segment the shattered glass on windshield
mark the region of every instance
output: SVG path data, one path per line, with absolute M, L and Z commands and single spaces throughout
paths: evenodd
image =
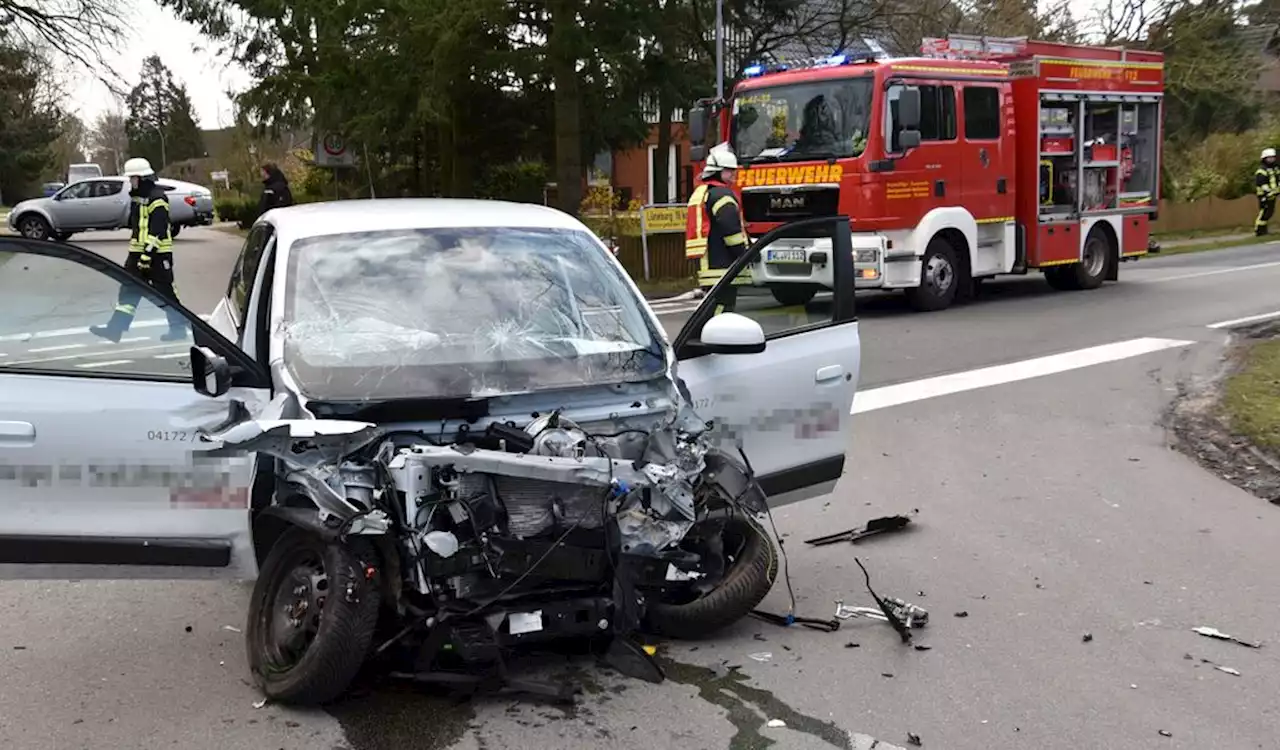
M 612 260 L 588 233 L 578 230 L 499 228 L 488 227 L 387 230 L 312 237 L 292 245 L 284 324 L 285 359 L 306 396 L 319 399 L 480 397 L 593 384 L 636 381 L 662 375 L 666 368 L 661 342 L 639 302 Z

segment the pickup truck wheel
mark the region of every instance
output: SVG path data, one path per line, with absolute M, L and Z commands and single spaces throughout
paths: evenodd
M 922 262 L 920 286 L 906 290 L 909 304 L 917 311 L 925 312 L 945 309 L 954 302 L 960 282 L 960 273 L 955 252 L 950 243 L 942 237 L 934 237 L 928 244 Z
M 816 294 L 819 288 L 815 285 L 801 284 L 774 284 L 769 287 L 771 293 L 777 302 L 785 306 L 806 305 Z
M 376 552 L 364 539 L 331 544 L 300 528 L 291 528 L 275 542 L 261 569 L 250 600 L 246 636 L 249 667 L 258 686 L 268 699 L 286 704 L 315 705 L 333 701 L 347 689 L 369 653 L 379 615 L 381 594 L 376 577 Z
M 52 229 L 49 224 L 44 218 L 37 214 L 29 213 L 19 218 L 17 222 L 17 227 L 21 235 L 26 238 L 40 240 L 49 239 L 52 234 Z
M 176 238 L 179 234 L 183 226 L 175 224 L 171 224 L 170 231 L 171 229 L 171 237 Z
M 71 232 L 60 232 L 52 235 L 53 239 L 59 242 L 65 242 L 71 238 L 75 234 Z
M 778 555 L 771 538 L 757 522 L 742 516 L 735 516 L 728 521 L 722 534 L 726 556 L 732 555 L 732 561 L 726 560 L 728 567 L 719 585 L 705 595 L 683 603 L 650 601 L 646 615 L 646 625 L 656 634 L 683 639 L 695 639 L 705 637 L 746 617 L 765 597 L 773 586 L 778 570 Z

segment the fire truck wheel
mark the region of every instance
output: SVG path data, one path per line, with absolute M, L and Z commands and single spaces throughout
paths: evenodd
M 1077 289 L 1073 267 L 1051 267 L 1044 269 L 1044 276 L 1046 281 L 1050 287 L 1058 291 L 1069 291 Z
M 1083 250 L 1082 262 L 1074 265 L 1069 269 L 1074 277 L 1075 287 L 1081 289 L 1093 289 L 1101 286 L 1105 278 L 1112 253 L 1111 245 L 1107 233 L 1095 227 L 1088 235 Z
M 917 311 L 936 311 L 949 307 L 955 299 L 961 280 L 955 252 L 950 243 L 942 237 L 934 237 L 928 245 L 922 262 L 921 278 L 919 287 L 906 290 L 909 304 Z
M 805 305 L 817 294 L 817 286 L 802 284 L 778 284 L 769 286 L 770 291 L 777 302 L 785 306 Z

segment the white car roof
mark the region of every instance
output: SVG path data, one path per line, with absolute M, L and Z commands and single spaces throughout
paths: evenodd
M 396 198 L 374 200 L 366 199 L 303 204 L 271 210 L 265 217 L 275 226 L 284 244 L 311 237 L 362 231 L 472 227 L 513 227 L 559 229 L 589 231 L 584 225 L 566 213 L 542 205 L 493 200 L 437 198 Z

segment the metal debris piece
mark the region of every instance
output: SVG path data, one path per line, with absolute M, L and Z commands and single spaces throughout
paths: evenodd
M 1230 667 L 1220 666 L 1215 666 L 1215 669 L 1222 672 L 1235 676 L 1240 676 L 1241 673 L 1236 669 Z
M 804 543 L 816 546 L 822 546 L 844 541 L 855 543 L 866 537 L 882 533 L 896 531 L 906 528 L 912 522 L 909 517 L 902 515 L 874 518 L 863 526 L 808 540 Z
M 252 704 L 254 709 L 261 709 L 269 702 L 265 699 L 261 699 L 263 700 L 256 701 Z
M 1158 730 L 1158 734 L 1163 737 L 1173 737 L 1172 732 L 1161 729 L 1163 730 Z
M 236 633 L 242 633 L 241 629 L 234 626 L 229 625 L 225 625 L 221 628 L 225 631 Z
M 1215 628 L 1202 626 L 1191 629 L 1199 635 L 1216 639 L 1230 641 L 1251 648 L 1262 648 L 1262 643 L 1249 641 L 1224 633 Z
M 914 646 L 916 651 L 929 651 L 932 647 L 928 645 L 923 644 L 919 644 Z
M 956 612 L 954 616 L 958 618 L 965 618 L 969 616 L 968 611 L 960 611 Z
M 1082 637 L 1082 642 L 1087 643 L 1093 641 L 1094 636 L 1090 633 L 1085 633 Z
M 782 720 L 778 719 L 772 719 L 767 722 L 767 726 L 771 728 L 784 728 L 788 725 Z
M 917 605 L 895 598 L 885 597 L 884 601 L 888 604 L 896 617 L 909 627 L 925 627 L 928 622 L 928 612 Z M 889 618 L 878 607 L 851 606 L 845 605 L 842 600 L 836 600 L 835 617 L 839 619 L 868 618 L 887 622 Z
M 909 732 L 907 734 L 907 742 L 909 745 L 919 747 L 923 745 L 922 740 L 919 735 Z
M 768 652 L 760 652 L 749 654 L 749 658 L 758 662 L 767 662 L 771 660 L 772 654 Z

